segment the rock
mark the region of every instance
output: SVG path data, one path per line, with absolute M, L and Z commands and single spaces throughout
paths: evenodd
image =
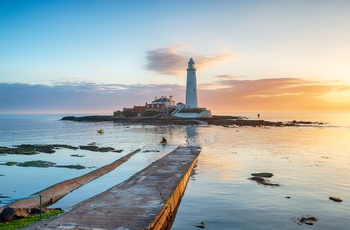
M 200 228 L 206 228 L 205 222 L 203 221 L 201 221 L 201 222 L 194 225 L 195 227 Z
M 98 151 L 101 152 L 105 152 L 114 151 L 115 149 L 111 147 L 100 147 Z
M 87 167 L 77 164 L 75 165 L 56 165 L 55 167 L 59 168 L 63 168 L 76 169 L 81 170 L 79 169 L 84 169 Z
M 0 198 L 9 198 L 11 197 L 7 196 L 0 195 Z M 0 201 L 0 203 L 1 203 L 1 202 Z
M 76 121 L 77 118 L 74 116 L 65 116 L 67 117 L 63 117 L 61 120 L 75 121 Z
M 88 145 L 84 146 L 79 146 L 79 148 L 83 150 L 87 150 L 97 152 L 105 152 L 114 151 L 115 149 L 111 147 L 100 147 L 93 145 Z
M 84 157 L 84 155 L 74 154 L 73 154 L 69 156 L 76 157 Z
M 94 116 L 84 116 L 80 117 L 70 116 L 63 117 L 61 120 L 65 121 L 69 121 L 86 122 L 97 122 L 112 121 L 114 120 L 113 116 L 106 116 L 100 115 L 96 115 Z
M 255 181 L 259 183 L 265 183 L 266 181 L 264 178 L 256 176 L 255 176 L 248 179 Z
M 80 149 L 78 147 L 64 144 L 53 144 L 55 145 L 51 145 L 55 148 L 63 148 L 75 150 Z
M 38 154 L 39 152 L 43 153 L 47 153 L 52 154 L 50 153 L 55 153 L 55 149 L 59 148 L 78 149 L 78 147 L 74 147 L 74 146 L 60 144 L 50 145 L 36 145 L 26 144 L 23 144 L 19 145 L 14 147 L 16 148 L 9 148 L 1 146 L 0 147 L 0 153 L 15 154 L 31 155 Z
M 266 186 L 277 187 L 281 186 L 278 184 L 272 183 L 268 180 L 258 176 L 255 176 L 247 179 L 252 180 L 258 182 L 256 183 Z
M 55 167 L 60 168 L 79 169 L 84 169 L 87 167 L 78 164 L 74 165 L 56 165 L 56 163 L 46 161 L 38 160 L 36 161 L 29 161 L 21 163 L 15 162 L 9 162 L 5 163 L 5 165 L 12 166 L 12 165 L 16 165 L 22 167 L 36 167 L 42 168 Z M 70 155 L 72 156 L 81 157 L 85 157 L 82 155 Z
M 119 150 L 115 150 L 111 152 L 113 152 L 120 153 L 124 150 L 120 149 Z
M 154 152 L 161 152 L 158 150 L 146 150 L 142 151 L 143 153 Z
M 18 163 L 17 166 L 24 167 L 34 167 L 47 168 L 55 165 L 55 163 L 46 161 L 38 160 L 36 161 L 29 161 L 21 163 Z
M 16 208 L 6 207 L 0 214 L 0 218 L 1 222 L 11 221 L 11 220 L 24 218 L 28 216 L 29 215 L 31 210 L 27 208 Z
M 273 176 L 273 174 L 271 173 L 254 173 L 250 175 L 253 175 L 251 176 L 261 177 L 265 177 L 269 178 Z
M 318 220 L 319 219 L 313 216 L 306 215 L 304 216 L 303 216 L 297 219 L 301 224 L 314 225 Z
M 55 153 L 54 146 L 50 146 L 48 145 L 46 146 L 36 146 L 36 150 L 39 152 L 46 153 L 51 153 L 49 154 L 54 153 Z
M 341 202 L 344 200 L 342 198 L 334 197 L 329 197 L 329 199 L 335 202 Z
M 5 154 L 7 153 L 12 149 L 4 146 L 0 146 L 0 152 L 1 154 Z
M 16 148 L 12 148 L 8 149 L 7 153 L 10 154 L 18 154 L 31 155 L 38 154 L 38 153 L 34 146 L 32 145 L 27 144 L 23 144 L 19 146 L 16 146 Z
M 89 145 L 85 146 L 79 146 L 80 149 L 85 150 L 94 151 L 98 151 L 99 147 L 94 145 Z

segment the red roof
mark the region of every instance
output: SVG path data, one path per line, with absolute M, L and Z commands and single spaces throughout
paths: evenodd
M 134 106 L 133 109 L 135 111 L 144 111 L 146 107 L 147 106 Z

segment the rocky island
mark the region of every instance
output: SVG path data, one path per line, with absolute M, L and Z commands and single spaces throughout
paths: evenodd
M 245 126 L 261 127 L 266 126 L 284 127 L 287 126 L 307 126 L 324 125 L 325 123 L 318 122 L 304 121 L 296 121 L 296 120 L 284 122 L 279 121 L 275 122 L 262 120 L 254 120 L 239 116 L 224 116 L 214 115 L 210 118 L 182 118 L 165 115 L 161 116 L 161 115 L 149 117 L 141 116 L 143 117 L 129 117 L 106 115 L 95 115 L 91 116 L 82 116 L 78 117 L 74 116 L 67 116 L 60 119 L 64 121 L 85 122 L 111 122 L 129 125 L 212 125 L 228 127 Z

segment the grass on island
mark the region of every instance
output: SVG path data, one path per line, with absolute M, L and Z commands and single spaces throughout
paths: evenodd
M 14 230 L 18 229 L 23 228 L 29 225 L 40 221 L 40 215 L 38 214 L 34 214 L 36 215 L 31 215 L 25 218 L 2 223 L 1 221 L 0 224 L 0 230 L 4 229 L 9 230 Z M 43 220 L 55 216 L 62 214 L 65 212 L 62 210 L 54 210 L 52 211 L 46 212 L 42 214 L 42 216 Z

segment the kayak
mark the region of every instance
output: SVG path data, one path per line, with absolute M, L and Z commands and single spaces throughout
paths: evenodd
M 161 141 L 160 144 L 165 145 L 168 143 L 165 141 Z
M 104 132 L 104 130 L 100 129 L 96 131 L 100 134 L 103 134 Z

